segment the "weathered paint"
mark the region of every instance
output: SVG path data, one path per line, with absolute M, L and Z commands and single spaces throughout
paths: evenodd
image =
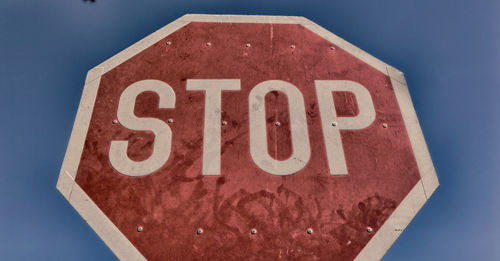
M 408 133 L 415 130 L 414 123 L 405 123 L 399 107 L 401 102 L 391 72 L 382 72 L 378 63 L 365 63 L 370 57 L 362 59 L 340 41 L 335 44 L 309 30 L 312 24 L 191 22 L 115 67 L 108 69 L 99 79 L 93 111 L 76 175 L 76 183 L 107 217 L 130 241 L 145 258 L 152 260 L 353 260 L 384 224 L 401 202 L 407 202 L 409 193 L 414 194 L 421 178 Z M 290 176 L 273 176 L 259 169 L 251 159 L 249 151 L 248 94 L 255 85 L 266 80 L 282 80 L 294 84 L 304 96 L 312 158 L 302 170 Z M 129 84 L 145 79 L 156 79 L 168 83 L 176 94 L 175 109 L 158 109 L 158 97 L 152 93 L 142 93 L 137 99 L 135 114 L 140 117 L 152 117 L 164 120 L 175 119 L 170 125 L 173 135 L 172 154 L 160 170 L 143 177 L 124 176 L 112 168 L 108 156 L 111 140 L 129 140 L 128 156 L 135 160 L 143 160 L 151 156 L 154 138 L 152 133 L 128 130 L 118 123 L 113 125 L 120 95 Z M 328 167 L 313 80 L 350 80 L 361 84 L 370 91 L 376 111 L 376 120 L 366 129 L 341 131 L 349 175 L 345 176 L 330 176 Z M 228 123 L 221 127 L 221 176 L 201 176 L 202 163 L 204 92 L 186 91 L 186 79 L 241 79 L 241 91 L 222 93 L 222 120 Z M 266 107 L 268 151 L 275 159 L 287 159 L 292 152 L 287 98 L 282 93 L 273 92 L 265 96 Z M 349 117 L 359 113 L 355 97 L 346 91 L 333 94 L 338 115 Z M 64 192 L 65 179 L 60 179 L 59 189 Z M 129 258 L 118 250 L 114 249 L 120 258 Z M 409 220 L 405 218 L 400 225 L 403 230 Z M 204 229 L 200 236 L 196 232 L 198 228 Z M 259 232 L 251 235 L 253 227 Z M 382 255 L 388 246 L 383 244 Z M 306 232 L 312 227 L 312 235 Z M 372 255 L 376 260 L 382 256 Z

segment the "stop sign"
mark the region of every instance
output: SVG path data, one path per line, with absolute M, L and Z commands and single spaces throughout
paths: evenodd
M 89 71 L 57 186 L 60 191 L 118 257 L 127 260 L 375 260 L 381 258 L 439 185 L 402 73 L 302 17 L 185 15 Z

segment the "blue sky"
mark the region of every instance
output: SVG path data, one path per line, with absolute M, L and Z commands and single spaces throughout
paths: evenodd
M 498 193 L 500 185 L 500 33 L 500 2 L 451 0 L 433 1 L 363 1 L 359 0 L 347 1 L 151 1 L 113 0 L 91 3 L 77 0 L 29 1 L 1 0 L 0 5 L 0 128 L 0 222 L 4 230 L 0 234 L 0 252 L 3 260 L 114 260 L 114 256 L 55 188 L 87 71 L 118 52 L 186 13 L 293 15 L 305 16 L 362 49 L 404 72 L 412 97 L 441 185 L 436 192 L 389 251 L 383 260 L 500 260 L 500 197 Z

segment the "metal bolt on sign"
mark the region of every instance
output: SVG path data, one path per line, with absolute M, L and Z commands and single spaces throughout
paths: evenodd
M 137 231 L 140 232 L 144 231 L 143 230 L 143 228 L 144 227 L 141 226 L 137 227 Z

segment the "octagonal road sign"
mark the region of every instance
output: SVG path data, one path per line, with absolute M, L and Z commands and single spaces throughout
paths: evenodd
M 118 257 L 125 260 L 376 260 L 381 258 L 439 185 L 402 73 L 350 44 L 307 19 L 300 17 L 210 15 L 185 15 L 99 65 L 89 71 L 57 186 L 60 191 Z

